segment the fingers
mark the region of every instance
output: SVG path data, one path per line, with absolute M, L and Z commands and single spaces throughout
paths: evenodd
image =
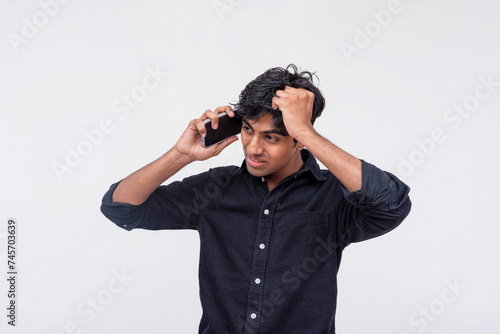
M 224 112 L 226 112 L 229 116 L 230 117 L 234 117 L 235 115 L 234 111 L 233 111 L 231 106 L 227 105 L 228 106 L 224 106 L 218 107 L 213 111 L 218 114 Z
M 287 102 L 286 96 L 284 91 L 277 91 L 276 94 L 280 93 L 278 94 L 281 94 L 272 98 L 272 108 L 275 110 L 280 109 L 278 110 L 282 110 L 284 109 Z
M 301 101 L 309 101 L 307 100 L 314 101 L 314 93 L 306 89 L 302 88 L 294 88 L 287 85 L 284 90 L 277 90 L 272 100 L 272 108 L 281 110 L 294 103 L 298 103 Z
M 218 115 L 223 112 L 227 113 L 229 117 L 234 117 L 235 115 L 234 111 L 232 110 L 231 106 L 227 105 L 229 106 L 224 106 L 218 107 L 214 110 L 206 110 L 198 120 L 197 119 L 196 126 L 202 137 L 206 136 L 205 122 L 208 118 L 213 129 L 217 129 L 219 125 L 219 119 Z
M 210 119 L 208 116 L 204 118 L 203 117 L 210 110 L 207 110 L 203 115 L 202 118 L 196 119 L 195 121 L 195 125 L 198 131 L 202 137 L 205 137 L 206 135 L 206 130 L 204 120 L 206 119 Z
M 214 155 L 218 155 L 223 150 L 227 147 L 234 142 L 238 140 L 238 138 L 237 136 L 233 136 L 211 147 L 215 152 L 214 151 Z
M 273 97 L 272 100 L 272 109 L 276 110 L 279 109 L 280 109 L 280 102 L 278 97 Z
M 272 100 L 272 108 L 276 110 L 277 109 L 283 110 L 286 106 L 287 105 L 289 100 L 293 97 L 295 92 L 298 89 L 287 86 L 286 85 L 284 90 L 277 90 Z

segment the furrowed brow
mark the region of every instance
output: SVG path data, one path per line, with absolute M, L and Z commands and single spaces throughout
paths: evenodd
M 274 130 L 270 130 L 259 132 L 262 134 L 277 134 L 283 136 L 285 135 L 280 131 L 276 129 L 272 129 Z
M 249 120 L 243 119 L 242 118 L 242 122 L 246 125 L 250 127 L 252 130 L 253 128 L 248 121 Z
M 270 129 L 272 130 L 261 131 L 260 134 L 277 134 L 281 136 L 287 136 L 277 129 Z M 254 130 L 253 128 L 248 121 L 249 120 L 243 119 L 242 118 L 242 122 L 253 130 Z

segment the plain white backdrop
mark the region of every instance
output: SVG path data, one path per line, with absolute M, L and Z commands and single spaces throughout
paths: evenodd
M 189 121 L 208 109 L 234 102 L 245 85 L 268 68 L 294 63 L 302 69 L 316 72 L 320 79 L 319 86 L 326 98 L 326 110 L 315 126 L 321 134 L 351 153 L 397 175 L 411 186 L 412 213 L 397 230 L 376 239 L 347 247 L 339 273 L 337 328 L 338 334 L 499 333 L 500 294 L 498 193 L 500 102 L 500 3 L 494 0 L 260 1 L 227 0 L 157 1 L 3 0 L 0 4 L 0 149 L 1 155 L 0 196 L 0 332 L 30 334 L 83 333 L 196 333 L 201 312 L 198 296 L 197 268 L 199 241 L 196 231 L 122 231 L 99 213 L 100 200 L 110 185 L 161 155 L 173 145 Z M 14 218 L 18 225 L 16 327 L 7 325 L 7 219 Z M 241 143 L 236 142 L 215 159 L 190 165 L 175 175 L 176 180 L 221 165 L 242 163 Z

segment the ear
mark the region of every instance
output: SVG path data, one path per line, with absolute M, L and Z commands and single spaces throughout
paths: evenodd
M 304 148 L 306 147 L 299 142 L 297 142 L 296 149 L 297 147 L 297 151 L 298 149 L 299 151 L 303 149 Z

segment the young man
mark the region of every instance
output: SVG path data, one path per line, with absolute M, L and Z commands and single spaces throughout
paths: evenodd
M 315 131 L 313 124 L 324 108 L 324 98 L 313 82 L 313 73 L 299 72 L 293 64 L 285 68 L 272 68 L 250 82 L 242 92 L 234 110 L 229 106 L 208 110 L 198 119 L 192 120 L 176 144 L 160 158 L 113 185 L 103 198 L 102 213 L 123 229 L 195 229 L 201 238 L 199 272 L 200 296 L 203 312 L 198 333 L 228 334 L 335 333 L 335 317 L 337 290 L 336 277 L 343 249 L 349 244 L 379 236 L 398 226 L 410 211 L 409 188 L 393 175 L 354 157 L 331 143 Z M 233 137 L 210 148 L 203 148 L 200 138 L 206 134 L 203 121 L 210 118 L 215 129 L 218 125 L 217 115 L 225 111 L 232 117 L 241 117 L 243 121 L 241 138 L 245 160 L 241 166 L 220 167 L 167 185 L 160 185 L 189 163 L 217 155 L 238 137 Z M 319 159 L 328 169 L 321 171 L 315 159 Z

